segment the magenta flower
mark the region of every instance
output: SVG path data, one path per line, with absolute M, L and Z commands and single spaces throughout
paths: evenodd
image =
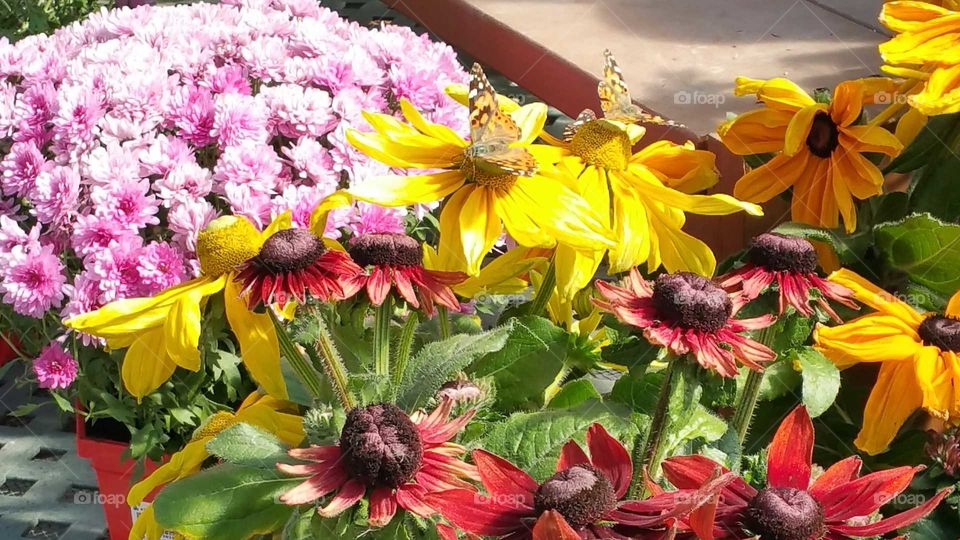
M 39 148 L 32 142 L 19 142 L 13 144 L 8 153 L 0 163 L 0 184 L 3 194 L 24 197 L 33 189 L 37 177 L 48 165 Z
M 53 252 L 53 246 L 49 244 L 38 248 L 28 249 L 17 247 L 12 250 L 9 260 L 4 263 L 1 286 L 4 292 L 3 301 L 13 306 L 14 311 L 20 314 L 36 318 L 42 318 L 45 312 L 54 307 L 59 307 L 64 297 L 63 288 L 66 281 L 63 264 Z
M 33 207 L 32 211 L 40 223 L 60 223 L 72 212 L 76 210 L 80 192 L 81 177 L 74 167 L 66 166 L 57 166 L 43 172 L 37 177 L 34 188 L 30 196 Z
M 393 233 L 400 234 L 404 233 L 403 209 L 393 208 L 386 208 L 378 205 L 362 202 L 358 202 L 357 207 L 357 213 L 348 227 L 354 236 L 359 236 L 372 233 Z
M 53 342 L 44 348 L 39 356 L 32 362 L 32 370 L 37 378 L 39 387 L 47 389 L 61 389 L 69 387 L 77 376 L 77 362 L 60 344 Z
M 164 242 L 151 242 L 142 249 L 140 253 L 138 271 L 142 281 L 140 294 L 144 296 L 152 296 L 163 290 L 178 284 L 183 281 L 186 275 L 183 255 L 173 246 Z
M 179 130 L 178 135 L 196 147 L 201 148 L 216 140 L 212 133 L 214 122 L 214 102 L 212 94 L 208 89 L 190 86 L 184 86 L 173 97 L 170 108 L 173 123 Z
M 110 244 L 107 248 L 92 253 L 87 265 L 99 281 L 101 292 L 101 300 L 106 303 L 119 299 L 143 296 L 143 286 L 140 271 L 140 257 L 143 252 L 142 239 L 136 238 Z
M 159 210 L 159 200 L 153 195 L 149 194 L 150 185 L 147 180 L 125 183 L 108 186 L 95 186 L 91 191 L 90 199 L 97 205 L 95 212 L 98 217 L 116 221 L 134 229 L 140 229 L 149 225 L 157 225 L 161 222 L 156 215 Z
M 248 76 L 243 66 L 234 64 L 220 67 L 211 75 L 207 81 L 201 82 L 201 86 L 207 87 L 212 92 L 216 94 L 228 94 L 251 95 L 251 89 Z
M 119 221 L 106 219 L 93 215 L 82 215 L 75 218 L 74 233 L 71 239 L 71 245 L 78 255 L 84 257 L 103 250 L 114 243 L 127 241 L 138 238 L 137 232 Z
M 335 127 L 339 120 L 333 113 L 329 93 L 315 88 L 307 88 L 294 84 L 284 84 L 278 86 L 266 88 L 262 91 L 271 113 L 270 122 L 275 132 L 289 138 L 297 138 L 302 136 L 321 137 Z

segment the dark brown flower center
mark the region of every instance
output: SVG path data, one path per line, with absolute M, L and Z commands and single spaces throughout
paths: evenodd
M 960 320 L 941 315 L 931 315 L 924 320 L 919 327 L 918 332 L 924 344 L 935 346 L 941 349 L 956 352 L 960 352 Z
M 351 241 L 348 250 L 355 262 L 361 266 L 418 266 L 422 264 L 422 247 L 419 242 L 412 238 L 403 234 L 391 233 L 374 233 L 359 236 Z
M 802 238 L 772 233 L 767 233 L 757 236 L 752 240 L 748 254 L 749 261 L 770 271 L 782 271 L 807 274 L 815 273 L 817 265 L 817 256 L 815 250 L 810 242 Z
M 262 246 L 258 255 L 255 260 L 259 266 L 273 273 L 290 272 L 304 269 L 312 264 L 326 251 L 322 240 L 310 231 L 306 229 L 295 228 L 278 231 L 268 238 Z
M 653 287 L 653 301 L 661 317 L 679 326 L 712 333 L 722 328 L 730 317 L 732 312 L 732 302 L 726 292 L 704 277 L 691 273 L 682 272 L 673 274 L 661 274 L 656 280 Z
M 822 538 L 825 532 L 822 506 L 807 492 L 793 488 L 767 488 L 760 491 L 750 503 L 746 511 L 745 524 L 752 533 L 765 540 L 809 540 Z
M 806 140 L 806 143 L 811 153 L 820 158 L 828 158 L 839 145 L 839 130 L 829 114 L 825 112 L 818 112 L 814 117 L 810 131 Z
M 535 510 L 538 515 L 548 510 L 557 510 L 573 528 L 581 528 L 598 522 L 602 516 L 615 507 L 616 499 L 614 490 L 610 482 L 604 474 L 590 465 L 580 464 L 558 472 L 541 484 L 534 497 Z
M 385 403 L 352 409 L 347 415 L 339 443 L 342 453 L 344 466 L 350 477 L 364 482 L 368 485 L 395 488 L 411 480 L 422 464 L 423 445 L 418 429 L 406 413 L 394 405 Z

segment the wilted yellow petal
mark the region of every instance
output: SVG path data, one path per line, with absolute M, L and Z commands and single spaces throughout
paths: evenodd
M 127 502 L 132 506 L 138 505 L 156 488 L 198 472 L 202 464 L 210 456 L 204 445 L 213 437 L 204 437 L 188 443 L 180 450 L 173 454 L 167 463 L 160 466 L 148 476 L 131 487 L 127 496 Z
M 163 326 L 139 333 L 127 350 L 123 362 L 121 373 L 124 386 L 138 401 L 155 390 L 162 384 L 168 380 L 175 370 L 176 364 L 168 357 L 164 341 L 164 331 Z
M 287 392 L 281 369 L 279 344 L 275 329 L 269 315 L 251 312 L 242 297 L 240 285 L 232 277 L 228 279 L 224 292 L 225 309 L 227 318 L 240 346 L 241 357 L 247 370 L 255 381 L 269 394 L 280 399 L 287 399 Z

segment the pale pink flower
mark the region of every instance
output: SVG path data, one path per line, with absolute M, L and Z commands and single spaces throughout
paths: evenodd
M 335 187 L 325 186 L 307 186 L 303 185 L 297 186 L 290 185 L 286 187 L 281 195 L 274 198 L 273 203 L 272 218 L 287 210 L 291 211 L 293 223 L 299 227 L 308 228 L 310 224 L 310 216 L 321 200 L 335 191 Z
M 102 251 L 112 244 L 140 238 L 136 231 L 123 223 L 91 214 L 92 215 L 77 215 L 74 227 L 74 233 L 71 239 L 71 245 L 76 253 L 83 258 L 95 253 Z
M 16 247 L 20 247 L 28 250 L 39 249 L 40 225 L 38 224 L 33 226 L 29 233 L 24 231 L 16 221 L 7 215 L 0 214 L 0 267 L 3 267 L 3 262 L 8 254 Z
M 185 162 L 178 165 L 168 172 L 166 176 L 156 181 L 153 186 L 165 207 L 170 207 L 174 201 L 185 201 L 201 199 L 209 194 L 213 188 L 212 176 L 209 170 L 200 166 L 194 162 Z
M 292 146 L 284 147 L 281 151 L 286 158 L 285 162 L 291 167 L 295 181 L 302 183 L 312 183 L 336 189 L 340 176 L 333 168 L 333 160 L 329 152 L 318 140 L 308 137 L 301 137 Z
M 212 204 L 203 199 L 191 201 L 177 201 L 171 206 L 167 216 L 169 229 L 174 233 L 173 238 L 182 249 L 191 254 L 195 252 L 197 236 L 201 230 L 207 226 L 209 222 L 216 218 L 219 214 Z
M 314 88 L 306 88 L 293 84 L 284 84 L 266 88 L 261 92 L 271 112 L 270 122 L 277 133 L 288 138 L 297 138 L 303 136 L 321 137 L 336 126 L 338 119 L 331 109 L 331 99 L 327 92 Z
M 261 185 L 256 183 L 245 184 L 227 183 L 223 188 L 232 213 L 245 217 L 262 229 L 270 222 L 273 205 L 271 191 L 263 189 Z
M 265 144 L 247 141 L 240 145 L 227 147 L 222 154 L 214 169 L 214 179 L 217 184 L 237 184 L 252 185 L 259 191 L 275 193 L 278 183 L 283 173 L 283 165 L 273 148 Z
M 141 180 L 141 165 L 137 155 L 139 153 L 131 146 L 112 142 L 105 146 L 98 146 L 87 153 L 81 161 L 82 165 L 81 171 L 86 180 L 93 184 L 108 187 L 118 184 L 136 183 Z
M 235 64 L 219 67 L 209 78 L 209 80 L 201 82 L 201 86 L 209 88 L 210 91 L 216 94 L 230 94 L 230 93 L 250 96 L 252 92 L 247 73 L 242 66 Z
M 95 147 L 99 129 L 97 125 L 104 113 L 102 98 L 97 91 L 90 88 L 72 87 L 68 89 L 61 88 L 59 95 L 58 111 L 53 121 L 53 151 L 61 160 L 76 160 Z
M 159 201 L 155 196 L 149 193 L 150 185 L 146 180 L 136 181 L 107 186 L 95 186 L 91 189 L 90 198 L 95 205 L 95 214 L 102 218 L 116 221 L 134 229 L 140 229 L 149 225 L 157 225 L 161 222 L 156 215 L 159 210 Z
M 214 101 L 213 96 L 209 90 L 205 88 L 188 85 L 180 88 L 170 101 L 170 116 L 173 123 L 178 129 L 178 136 L 192 144 L 197 148 L 201 148 L 215 141 L 217 136 L 213 135 L 214 123 Z
M 140 272 L 140 259 L 143 249 L 142 241 L 139 237 L 112 243 L 104 249 L 91 254 L 87 262 L 87 266 L 98 281 L 101 293 L 100 300 L 105 304 L 119 299 L 143 296 L 144 289 Z
M 35 143 L 31 141 L 13 143 L 9 152 L 0 163 L 0 185 L 4 194 L 25 197 L 33 188 L 37 177 L 42 171 L 50 166 Z
M 215 97 L 213 126 L 210 135 L 216 139 L 222 148 L 239 145 L 246 141 L 261 143 L 266 143 L 269 137 L 268 127 L 269 112 L 263 100 L 250 96 L 235 94 L 220 94 Z
M 35 141 L 40 145 L 45 144 L 52 135 L 49 124 L 52 120 L 58 106 L 57 101 L 57 92 L 51 81 L 42 81 L 27 87 L 17 100 L 14 113 L 15 131 L 13 137 L 15 141 Z
M 74 166 L 57 166 L 43 172 L 37 177 L 35 186 L 29 198 L 33 206 L 32 212 L 40 223 L 51 224 L 60 223 L 71 213 L 76 211 L 80 193 L 81 177 Z
M 358 236 L 373 233 L 405 233 L 403 218 L 405 211 L 401 208 L 390 208 L 363 202 L 357 202 L 357 214 L 348 226 L 353 236 Z
M 32 246 L 27 249 L 17 246 L 10 252 L 9 260 L 4 263 L 1 286 L 4 292 L 3 301 L 13 306 L 13 310 L 22 315 L 41 319 L 46 311 L 59 306 L 63 299 L 63 288 L 66 281 L 63 264 L 55 254 L 53 246 L 48 244 L 40 247 Z
M 142 249 L 139 256 L 139 265 L 138 270 L 142 281 L 140 294 L 144 296 L 151 296 L 160 292 L 183 281 L 186 275 L 185 270 L 183 256 L 177 249 L 165 242 L 151 242 Z
M 69 387 L 77 377 L 77 362 L 58 342 L 52 342 L 43 349 L 38 357 L 32 361 L 32 369 L 37 379 L 38 387 L 46 389 L 63 389 Z
M 141 164 L 140 176 L 148 176 L 153 175 L 164 176 L 180 164 L 191 163 L 196 163 L 193 150 L 183 139 L 170 135 L 160 134 L 153 139 L 149 146 L 139 152 L 138 157 Z

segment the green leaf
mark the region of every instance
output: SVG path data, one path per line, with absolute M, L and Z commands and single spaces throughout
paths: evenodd
M 541 481 L 553 473 L 562 446 L 570 439 L 576 440 L 583 445 L 585 434 L 590 425 L 599 422 L 616 438 L 622 442 L 632 441 L 638 431 L 636 426 L 629 418 L 629 412 L 616 405 L 592 400 L 583 403 L 572 409 L 551 409 L 530 413 L 516 413 L 500 423 L 495 424 L 482 440 L 481 447 L 510 461 Z
M 877 248 L 881 250 L 892 267 L 905 273 L 915 282 L 943 294 L 953 294 L 960 286 L 960 225 L 940 221 L 927 214 L 918 214 L 909 217 L 902 221 L 877 226 L 875 234 Z
M 473 364 L 468 370 L 471 375 L 478 378 L 490 376 L 494 378 L 498 394 L 497 409 L 506 413 L 524 409 L 534 409 L 542 407 L 546 387 L 551 384 L 562 367 L 570 340 L 567 333 L 547 319 L 529 316 L 510 320 L 516 328 L 501 349 L 485 356 Z
M 448 381 L 453 374 L 465 368 L 482 356 L 503 349 L 515 327 L 514 321 L 510 322 L 492 330 L 478 334 L 456 334 L 445 340 L 428 343 L 410 360 L 397 393 L 397 405 L 409 410 L 425 405 L 441 385 Z
M 565 384 L 547 405 L 548 408 L 555 409 L 564 409 L 573 407 L 591 399 L 600 401 L 601 396 L 594 386 L 589 380 L 583 379 L 578 379 Z
M 683 363 L 674 367 L 675 371 L 670 395 L 669 406 L 661 451 L 663 458 L 680 453 L 689 453 L 695 449 L 686 447 L 687 443 L 691 443 L 701 439 L 706 442 L 713 442 L 722 437 L 727 428 L 726 423 L 707 410 L 699 401 L 703 390 L 698 378 L 703 372 L 697 365 L 676 359 L 671 361 Z
M 818 351 L 810 347 L 805 347 L 797 350 L 797 359 L 803 380 L 802 391 L 803 402 L 811 417 L 817 417 L 824 413 L 834 402 L 840 388 L 840 373 L 835 365 Z
M 830 245 L 844 264 L 848 264 L 856 262 L 863 258 L 862 254 L 868 249 L 873 241 L 871 234 L 864 233 L 852 235 L 846 235 L 836 231 L 793 222 L 778 225 L 773 231 L 781 234 L 801 237 L 810 240 L 824 242 Z
M 949 153 L 950 149 L 945 143 L 952 139 L 952 133 L 960 127 L 960 114 L 932 116 L 910 145 L 899 154 L 884 170 L 884 174 L 891 172 L 907 173 L 929 164 L 939 157 Z
M 660 387 L 663 381 L 662 372 L 644 374 L 640 376 L 624 375 L 617 380 L 607 399 L 627 406 L 632 410 L 649 416 L 655 407 Z
M 50 394 L 60 409 L 65 412 L 69 413 L 73 413 L 74 409 L 71 403 L 63 396 L 56 392 L 51 392 Z
M 156 520 L 163 528 L 178 531 L 185 535 L 210 540 L 236 540 L 258 534 L 267 534 L 283 527 L 295 507 L 285 505 L 279 501 L 279 496 L 299 483 L 303 479 L 286 477 L 274 469 L 247 468 L 229 464 L 222 464 L 169 484 L 158 495 L 153 504 Z
M 313 540 L 312 521 L 315 515 L 315 509 L 311 507 L 306 509 L 297 508 L 291 515 L 283 529 L 281 535 L 281 540 Z
M 801 381 L 801 376 L 794 368 L 792 362 L 788 361 L 784 357 L 765 367 L 764 374 L 760 387 L 759 400 L 764 401 L 770 401 L 783 396 L 792 391 Z M 744 375 L 744 380 L 747 372 L 745 371 L 740 375 Z
M 244 466 L 273 468 L 277 462 L 285 459 L 287 447 L 272 434 L 257 427 L 244 423 L 240 423 L 229 427 L 218 434 L 205 445 L 208 452 L 226 462 Z
M 793 315 L 782 317 L 776 321 L 772 330 L 774 336 L 772 346 L 773 350 L 779 353 L 802 346 L 806 343 L 812 332 L 815 324 L 817 322 L 815 317 L 807 317 L 794 313 Z

